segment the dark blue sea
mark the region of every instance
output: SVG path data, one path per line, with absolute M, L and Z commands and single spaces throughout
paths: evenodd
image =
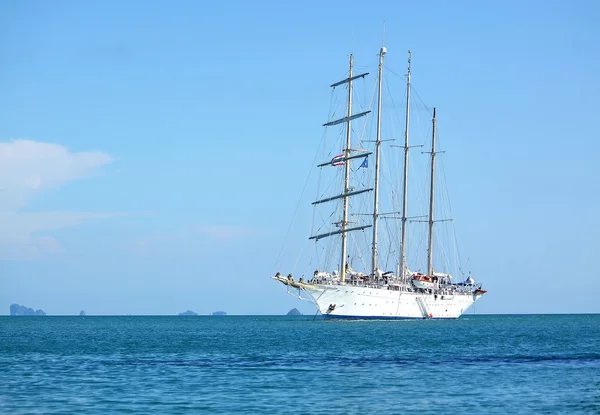
M 466 315 L 455 321 L 324 321 L 305 316 L 149 317 L 0 317 L 0 414 L 109 414 L 113 413 L 216 414 L 372 414 L 433 413 L 437 414 L 600 413 L 600 315 Z

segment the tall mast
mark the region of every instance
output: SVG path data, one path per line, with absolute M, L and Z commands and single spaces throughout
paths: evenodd
M 436 131 L 436 111 L 435 107 L 433 111 L 432 126 L 432 136 L 431 159 L 431 170 L 430 193 L 429 218 L 428 222 L 429 224 L 429 236 L 428 259 L 428 271 L 427 275 L 433 275 L 433 255 L 432 251 L 433 247 L 433 236 L 434 214 L 434 201 L 435 157 L 436 153 L 435 149 Z
M 379 62 L 378 85 L 378 108 L 376 134 L 376 155 L 375 172 L 374 195 L 373 222 L 372 262 L 372 272 L 374 277 L 376 275 L 377 265 L 377 245 L 378 237 L 377 233 L 378 229 L 378 209 L 379 187 L 380 160 L 381 146 L 381 138 L 380 133 L 381 129 L 382 85 L 383 63 L 384 56 L 387 51 L 385 47 L 380 48 Z
M 406 256 L 406 234 L 407 212 L 408 180 L 409 141 L 410 102 L 410 91 L 411 83 L 410 79 L 411 75 L 411 52 L 409 49 L 408 54 L 407 90 L 405 129 L 404 158 L 403 187 L 402 216 L 401 231 L 401 251 L 400 262 L 401 280 L 405 280 Z
M 309 239 L 317 241 L 320 239 L 341 234 L 342 240 L 341 282 L 345 280 L 346 268 L 347 244 L 347 233 L 353 231 L 363 230 L 373 225 L 364 225 L 348 228 L 349 205 L 348 201 L 349 197 L 367 192 L 373 190 L 372 188 L 354 189 L 350 189 L 349 183 L 350 175 L 350 160 L 357 158 L 362 158 L 372 153 L 368 152 L 352 156 L 350 155 L 351 149 L 351 120 L 362 117 L 370 113 L 370 110 L 355 114 L 352 114 L 352 81 L 356 79 L 363 78 L 369 74 L 365 73 L 353 76 L 353 56 L 350 54 L 350 64 L 349 77 L 331 85 L 332 89 L 348 83 L 348 103 L 347 116 L 323 124 L 324 127 L 338 125 L 344 123 L 347 127 L 347 135 L 346 144 L 342 155 L 336 156 L 329 161 L 318 165 L 317 167 L 334 166 L 345 165 L 345 175 L 344 190 L 342 194 L 327 197 L 316 201 L 311 204 L 315 205 L 338 200 L 343 197 L 343 219 L 335 224 L 341 229 L 335 231 L 331 231 L 311 236 Z
M 347 233 L 345 232 L 348 222 L 348 209 L 349 199 L 347 195 L 349 193 L 350 169 L 350 164 L 349 160 L 346 160 L 344 165 L 345 167 L 344 195 L 343 200 L 343 217 L 341 225 L 342 234 L 341 261 L 341 265 L 340 276 L 341 282 L 345 281 L 346 272 L 347 240 Z M 347 124 L 346 145 L 344 151 L 344 158 L 348 159 L 350 156 L 351 140 L 351 127 L 352 105 L 352 94 L 353 62 L 353 55 L 350 53 L 349 66 L 348 96 L 347 117 Z

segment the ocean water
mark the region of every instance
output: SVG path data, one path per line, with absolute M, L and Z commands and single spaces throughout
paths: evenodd
M 467 315 L 453 321 L 324 321 L 310 317 L 260 316 L 194 317 L 0 317 L 0 414 L 108 414 L 112 413 L 219 414 L 312 414 L 429 413 L 433 414 L 600 413 L 600 315 Z

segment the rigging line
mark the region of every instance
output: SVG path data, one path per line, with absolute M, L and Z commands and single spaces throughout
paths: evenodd
M 281 257 L 284 247 L 287 242 L 292 225 L 295 219 L 299 209 L 302 200 L 311 176 L 314 170 L 314 167 L 309 170 L 308 175 L 306 179 L 299 199 L 296 206 L 289 225 L 284 238 L 284 241 L 277 256 L 275 264 L 275 269 L 279 265 L 279 261 Z M 312 164 L 313 165 L 315 164 L 318 156 L 318 150 L 317 153 L 313 159 Z
M 414 104 L 420 103 L 422 108 L 430 114 L 428 115 L 432 115 L 433 111 L 432 112 L 432 107 L 429 107 L 421 97 L 417 89 L 411 82 L 411 95 L 413 95 L 417 98 L 417 102 L 413 101 Z M 396 76 L 402 79 L 406 79 L 406 77 L 398 75 L 390 69 L 388 68 L 389 71 Z
M 396 102 L 390 88 L 390 83 L 385 80 L 384 79 L 384 83 L 391 103 L 390 107 L 392 108 L 391 115 L 387 115 L 389 116 L 391 121 L 390 123 L 392 132 L 391 137 L 396 138 L 396 126 L 400 125 L 401 121 L 399 117 L 400 112 L 397 109 Z M 393 180 L 394 176 L 396 176 L 392 170 L 392 163 L 386 163 L 385 179 L 389 188 L 394 189 L 394 183 L 397 183 L 397 180 Z M 394 160 L 394 165 L 398 165 L 398 155 L 394 152 L 386 152 L 386 157 L 391 155 L 390 160 Z M 392 195 L 392 204 L 396 204 Z M 397 156 L 394 159 L 394 154 Z
M 330 94 L 330 102 L 328 114 L 328 120 L 332 120 L 336 118 L 336 114 L 337 114 L 336 108 L 338 108 L 339 103 L 341 94 L 337 93 L 336 88 L 332 88 Z M 344 110 L 342 110 L 343 114 Z
M 375 82 L 373 87 L 373 91 L 371 95 L 371 100 L 370 100 L 368 108 L 369 110 L 373 108 L 374 103 L 377 90 L 377 82 Z M 359 136 L 359 146 L 363 148 L 363 143 L 367 128 L 367 121 L 365 118 L 365 122 L 363 124 L 363 130 L 361 134 Z
M 318 268 L 319 260 L 319 252 L 318 245 L 316 244 L 314 244 L 314 250 L 315 248 L 314 257 L 316 258 L 315 260 L 317 264 L 317 268 Z M 311 255 L 311 265 L 312 263 L 312 259 L 313 257 Z
M 364 102 L 361 100 L 360 89 L 355 87 L 353 90 L 355 94 L 356 100 L 355 98 L 356 103 L 363 112 L 365 110 L 364 106 Z M 361 81 L 362 87 L 362 92 L 365 92 L 366 88 L 366 76 L 362 78 L 362 83 Z
M 444 157 L 440 157 L 440 171 L 443 183 L 445 188 L 448 189 L 447 175 L 446 174 L 445 168 Z M 449 212 L 449 215 L 452 216 L 452 209 L 451 200 L 448 192 L 446 196 L 446 201 Z
M 374 82 L 373 87 L 373 89 L 371 95 L 371 99 L 367 108 L 370 110 L 372 109 L 374 104 L 377 88 L 377 82 Z M 367 121 L 365 118 L 365 122 L 363 124 L 363 130 L 359 137 L 359 146 L 363 148 L 363 143 L 364 139 L 362 138 L 365 136 L 367 128 Z
M 420 96 L 416 88 L 413 87 L 411 83 L 411 97 L 413 93 L 415 94 L 418 100 L 422 105 L 425 110 L 431 115 L 433 114 L 433 110 L 432 107 L 429 107 Z
M 308 268 L 309 270 L 313 268 L 313 258 L 311 257 L 308 264 Z
M 454 246 L 455 252 L 457 259 L 457 265 L 460 269 L 462 266 L 457 237 L 456 232 L 456 227 L 452 224 L 452 233 L 454 240 Z M 440 157 L 440 171 L 442 180 L 441 180 L 447 190 L 448 187 L 447 182 L 447 177 L 445 169 L 444 157 Z M 452 217 L 452 209 L 451 200 L 448 193 L 445 198 L 445 201 L 447 205 L 448 213 L 448 217 Z
M 400 75 L 395 72 L 390 68 L 389 67 L 385 67 L 385 69 L 397 77 L 401 79 L 406 80 L 406 76 L 404 75 Z
M 432 108 L 427 106 L 423 100 L 421 98 L 416 88 L 411 84 L 411 95 L 414 93 L 418 99 L 427 110 L 431 115 L 432 113 Z M 406 80 L 406 76 L 400 75 L 399 75 L 395 72 L 389 68 L 387 68 L 388 71 L 397 77 L 401 79 Z
M 413 249 L 409 251 L 410 261 L 415 265 L 415 269 L 420 271 L 423 267 L 418 267 L 417 264 L 422 264 L 423 258 L 422 253 L 427 251 L 425 245 L 426 235 L 425 228 L 420 226 L 410 226 L 408 229 L 410 233 L 410 239 Z M 423 158 L 413 158 L 420 163 L 412 163 L 412 167 L 413 177 L 419 177 L 420 185 L 415 187 L 419 190 L 416 195 L 416 204 L 419 208 L 419 212 L 427 203 L 428 196 L 426 193 L 427 185 L 429 181 L 430 171 L 428 163 L 421 163 Z M 414 247 L 419 247 L 419 249 L 414 249 Z
M 392 114 L 396 115 L 398 124 L 399 125 L 403 122 L 400 118 L 401 113 L 397 109 L 396 103 L 393 97 L 395 97 L 394 96 L 391 91 L 389 83 L 385 80 L 384 79 L 384 83 L 388 92 L 390 101 L 391 101 L 391 105 L 392 109 L 393 109 Z M 393 121 L 392 126 L 396 125 Z
M 383 179 L 384 183 L 388 188 L 388 189 L 392 189 L 390 192 L 393 195 L 389 198 L 393 199 L 394 193 L 395 195 L 394 189 L 393 191 L 394 187 L 396 180 L 394 180 L 393 175 L 390 170 L 392 168 L 388 167 L 392 164 L 391 163 L 387 163 L 386 167 L 386 171 L 382 178 Z M 393 200 L 392 200 L 392 204 L 394 203 Z
M 319 169 L 319 171 L 317 181 L 317 198 L 314 200 L 318 200 L 318 190 L 320 187 L 321 180 L 322 176 L 322 169 Z M 315 220 L 316 212 L 317 212 L 316 208 L 313 208 L 312 222 L 311 225 L 311 232 L 314 233 Z
M 387 235 L 388 239 L 387 244 L 387 252 L 385 264 L 386 264 L 386 269 L 389 269 L 389 263 L 390 257 L 392 250 L 392 241 L 391 232 L 390 230 L 391 226 L 385 226 L 385 230 L 387 231 Z
M 312 174 L 314 170 L 314 166 L 322 146 L 323 148 L 326 141 L 327 135 L 327 130 L 326 128 L 322 135 L 319 145 L 317 149 L 307 176 L 301 193 L 296 206 L 291 220 L 289 224 L 281 247 L 276 259 L 274 268 L 277 268 L 279 264 L 283 250 L 287 242 L 292 226 L 297 214 L 309 181 Z M 332 102 L 335 96 L 332 89 L 330 96 L 330 111 L 332 106 Z
M 446 192 L 442 192 L 442 202 L 441 207 L 448 211 L 444 212 L 445 217 L 452 218 L 452 209 L 450 195 L 448 191 L 448 183 L 445 165 L 444 157 L 440 157 L 439 162 L 440 181 L 442 185 L 441 189 L 446 189 Z M 452 256 L 455 261 L 454 268 L 461 267 L 458 243 L 456 236 L 456 227 L 450 223 L 451 229 L 444 227 L 446 237 L 449 242 L 452 235 L 453 239 L 453 250 L 454 255 L 449 254 L 451 253 L 447 251 L 447 260 L 450 264 L 450 257 Z
M 334 141 L 328 146 L 326 141 L 323 147 L 323 158 L 332 156 L 332 154 L 336 154 L 341 150 L 337 150 L 339 149 L 343 150 L 344 146 L 345 146 L 344 142 L 345 130 L 341 128 L 338 132 L 337 138 L 331 139 Z M 325 131 L 329 131 L 328 129 Z
M 453 225 L 452 231 L 454 238 L 454 243 L 457 257 L 458 261 L 458 265 L 459 271 L 462 267 L 462 261 L 459 248 L 458 241 L 456 233 L 456 229 Z
M 302 248 L 301 248 L 299 253 L 298 254 L 297 258 L 293 266 L 292 267 L 292 271 L 295 273 L 296 268 L 301 257 L 305 249 L 306 245 L 307 244 L 302 244 Z
M 363 253 L 364 247 L 363 250 L 362 250 L 358 248 L 359 244 L 356 240 L 358 237 L 355 235 L 351 235 L 354 248 L 354 258 L 358 260 L 363 269 L 367 269 L 367 264 L 365 260 L 365 256 Z M 367 232 L 362 232 L 363 239 L 368 239 L 367 236 Z M 355 266 L 352 267 L 356 270 Z
M 337 104 L 338 100 L 338 95 L 334 93 L 334 89 L 332 89 L 330 95 L 330 103 L 329 107 L 328 112 L 329 119 L 334 119 L 335 113 L 335 108 Z
M 329 183 L 321 192 L 320 188 L 321 184 L 320 180 L 321 176 L 319 176 L 319 182 L 316 184 L 318 185 L 317 194 L 315 200 L 323 199 L 327 196 L 326 195 L 331 193 L 332 186 L 333 187 L 338 188 L 337 183 L 339 176 L 339 172 L 336 172 L 335 177 Z M 321 175 L 323 169 L 319 168 Z

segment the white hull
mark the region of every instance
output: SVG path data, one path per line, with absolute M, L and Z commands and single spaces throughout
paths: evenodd
M 460 317 L 483 293 L 457 292 L 449 295 L 402 291 L 397 291 L 381 288 L 336 284 L 329 285 L 323 284 L 306 284 L 288 281 L 282 278 L 275 278 L 279 281 L 291 287 L 307 294 L 318 309 L 324 318 L 357 319 L 422 319 L 426 318 L 443 319 L 455 319 Z

